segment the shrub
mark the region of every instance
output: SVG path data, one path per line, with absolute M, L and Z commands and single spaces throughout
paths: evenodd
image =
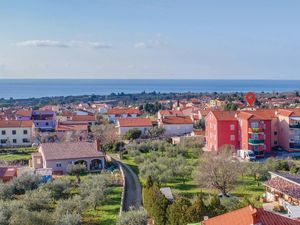
M 137 210 L 132 209 L 127 212 L 123 212 L 118 219 L 117 224 L 118 225 L 147 225 L 147 212 L 143 209 L 142 208 Z
M 76 213 L 68 213 L 66 214 L 61 216 L 61 218 L 57 219 L 56 223 L 54 224 L 57 225 L 78 225 L 82 224 L 82 218 L 80 214 Z
M 26 173 L 22 175 L 17 177 L 12 180 L 12 184 L 14 185 L 14 193 L 17 194 L 23 194 L 28 190 L 33 190 L 38 188 L 41 184 L 42 183 L 40 177 L 36 175 L 32 175 Z
M 51 202 L 51 192 L 40 188 L 39 189 L 32 191 L 26 192 L 25 196 L 24 194 L 23 202 L 24 206 L 30 211 L 37 211 L 49 209 L 50 207 L 49 203 Z
M 141 130 L 134 128 L 136 129 L 131 129 L 126 132 L 123 137 L 125 140 L 133 140 L 138 139 L 141 135 L 142 134 Z

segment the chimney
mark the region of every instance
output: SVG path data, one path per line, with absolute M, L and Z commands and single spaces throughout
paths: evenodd
M 210 218 L 208 216 L 204 216 L 204 221 L 208 220 Z
M 100 141 L 96 139 L 94 142 L 97 150 L 98 151 L 102 150 L 101 149 L 101 142 Z

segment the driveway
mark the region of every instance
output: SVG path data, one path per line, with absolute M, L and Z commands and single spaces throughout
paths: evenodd
M 115 161 L 123 168 L 123 169 L 126 182 L 124 197 L 124 200 L 123 211 L 128 211 L 130 207 L 132 207 L 139 208 L 141 205 L 142 207 L 142 201 L 141 186 L 139 182 L 138 178 L 131 168 L 120 161 L 118 160 Z

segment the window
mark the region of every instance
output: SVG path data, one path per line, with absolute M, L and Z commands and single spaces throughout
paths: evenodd
M 230 135 L 230 141 L 235 141 L 235 135 Z
M 56 167 L 59 168 L 62 166 L 61 163 L 56 163 Z
M 42 162 L 41 163 L 41 158 L 37 158 L 36 160 L 37 164 L 41 164 Z
M 17 139 L 13 139 L 13 143 L 16 144 L 17 143 Z
M 28 134 L 28 131 L 27 130 L 23 130 L 23 134 L 26 134 L 24 135 Z
M 233 124 L 230 125 L 230 130 L 233 131 L 235 130 L 235 125 Z
M 276 141 L 274 141 L 274 145 L 277 145 L 279 143 Z
M 50 123 L 46 122 L 46 126 L 50 125 L 48 124 Z
M 23 141 L 23 143 L 29 143 L 29 140 L 26 138 L 24 138 Z
M 252 122 L 251 124 L 251 128 L 258 128 L 259 126 L 258 122 Z
M 12 130 L 12 135 L 16 135 L 16 130 Z
M 277 131 L 274 131 L 274 135 L 277 135 Z
M 38 126 L 39 124 L 37 121 L 36 125 Z
M 6 135 L 6 131 L 4 130 L 3 129 L 1 133 L 3 134 L 1 135 Z
M 1 144 L 6 144 L 7 140 L 8 139 L 1 139 L 0 143 L 1 141 Z

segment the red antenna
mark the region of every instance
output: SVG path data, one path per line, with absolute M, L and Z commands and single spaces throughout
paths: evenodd
M 245 97 L 246 100 L 249 106 L 252 107 L 254 104 L 256 99 L 256 95 L 252 92 L 248 92 Z

